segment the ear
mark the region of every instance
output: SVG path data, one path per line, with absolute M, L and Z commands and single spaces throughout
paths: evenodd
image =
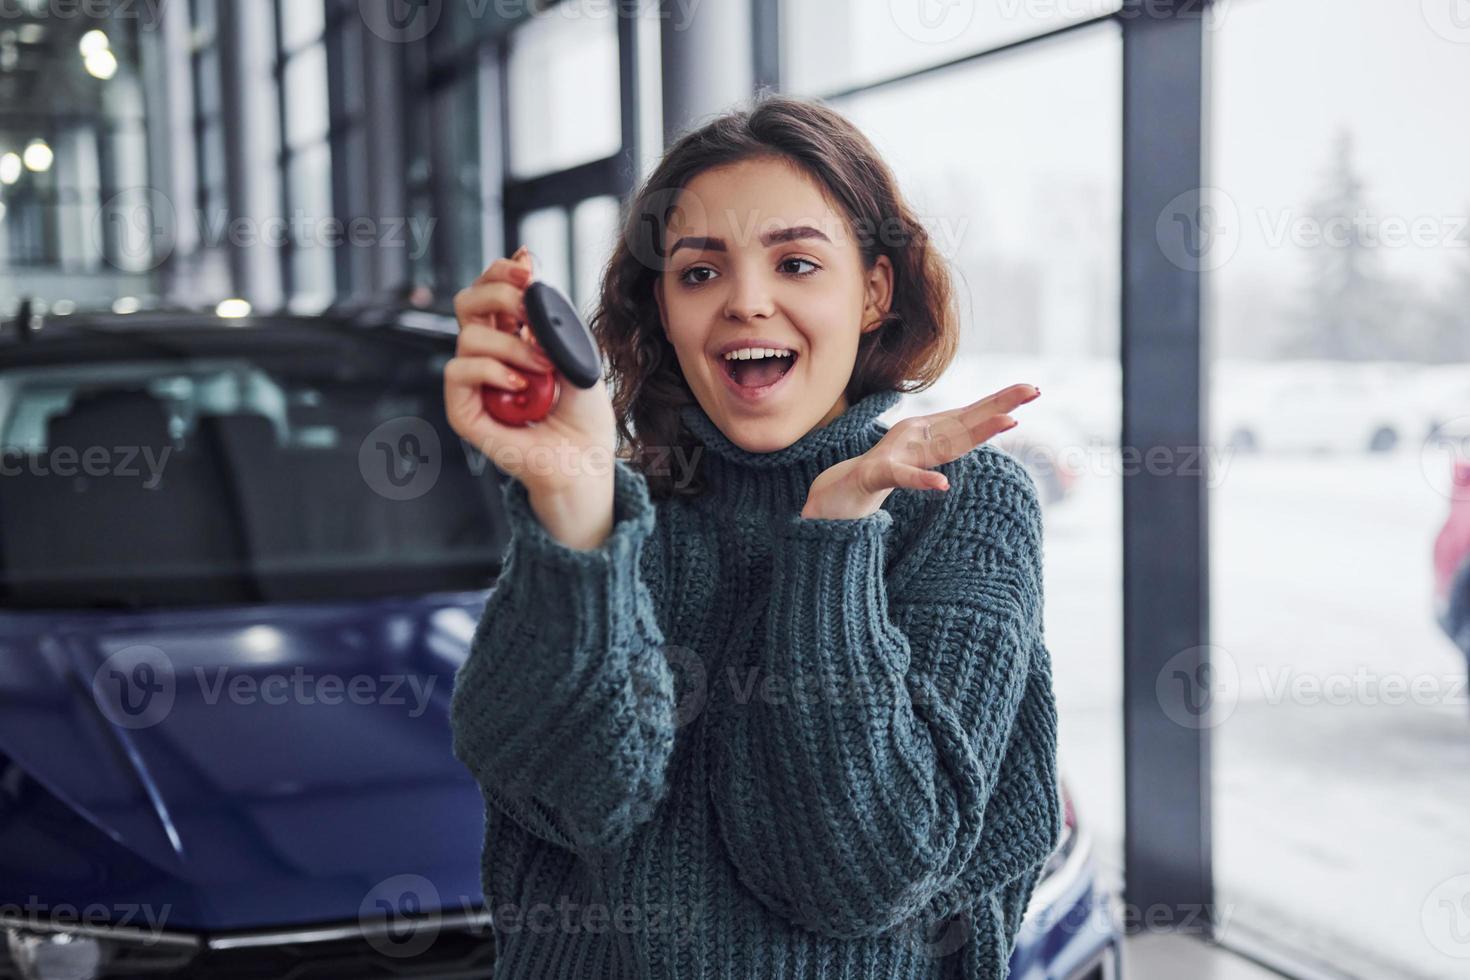
M 867 333 L 878 328 L 882 323 L 890 308 L 892 299 L 894 275 L 891 260 L 885 255 L 879 255 L 869 273 L 865 288 L 866 296 L 861 332 Z

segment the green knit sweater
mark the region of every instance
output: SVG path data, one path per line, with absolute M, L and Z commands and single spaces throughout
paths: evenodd
M 859 400 L 834 420 L 775 453 L 749 453 L 728 440 L 697 404 L 679 410 L 700 444 L 707 494 L 652 503 L 643 474 L 617 460 L 613 532 L 596 550 L 569 549 L 545 533 L 519 480 L 503 487 L 512 534 L 502 571 L 455 681 L 451 708 L 454 754 L 474 775 L 486 803 L 482 879 L 497 946 L 496 978 L 883 978 L 1002 978 L 1025 907 L 1062 830 L 1051 665 L 1042 630 L 1042 524 L 1034 485 L 1016 460 L 987 444 L 940 468 L 952 484 L 947 491 L 894 491 L 875 514 L 853 520 L 800 518 L 808 488 L 820 471 L 871 448 L 887 429 L 876 419 L 901 397 L 887 390 Z

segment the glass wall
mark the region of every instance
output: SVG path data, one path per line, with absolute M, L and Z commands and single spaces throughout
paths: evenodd
M 147 159 L 136 28 L 134 21 L 60 20 L 17 8 L 7 20 L 0 42 L 0 270 L 24 270 L 29 294 L 44 310 L 50 303 L 84 301 L 92 295 L 92 277 L 146 271 L 152 267 L 152 255 L 130 253 L 126 210 L 114 200 L 122 191 L 145 187 Z M 7 311 L 15 306 L 19 284 L 9 276 L 0 276 L 0 303 Z M 97 291 L 111 298 L 111 285 Z
M 837 99 L 834 103 L 875 142 L 952 270 L 963 316 L 960 355 L 934 388 L 902 399 L 891 418 L 963 406 L 1014 382 L 1034 383 L 1043 395 L 1020 411 L 1015 432 L 994 442 L 1027 463 L 1042 493 L 1045 518 L 1046 628 L 1061 716 L 1059 738 L 1064 780 L 1080 818 L 1092 833 L 1101 864 L 1117 881 L 1122 837 L 1120 478 L 1118 455 L 1121 42 L 1117 24 L 1107 22 L 1008 52 L 979 58 L 941 72 Z M 814 41 L 808 31 L 789 37 L 788 52 Z
M 328 61 L 323 0 L 278 0 L 278 83 L 281 87 L 285 213 L 290 234 L 287 241 L 284 275 L 291 307 L 304 310 L 320 309 L 330 302 L 337 288 L 331 235 L 326 234 L 328 220 L 333 216 L 331 152 L 329 138 Z
M 575 281 L 570 284 L 572 289 L 571 297 L 585 317 L 589 317 L 596 304 L 603 268 L 611 254 L 620 230 L 620 205 L 617 197 L 606 195 L 582 200 L 572 211 L 572 225 L 574 250 Z
M 407 193 L 408 214 L 411 220 L 422 226 L 436 218 L 434 198 L 435 180 L 439 177 L 434 168 L 434 134 L 432 109 L 434 93 L 428 89 L 427 65 L 423 69 L 422 87 L 417 83 L 405 101 L 406 117 L 404 124 L 407 135 L 405 180 Z M 409 273 L 412 283 L 436 286 L 434 240 L 431 234 L 426 247 L 409 255 Z
M 610 156 L 621 148 L 621 124 L 617 22 L 613 7 L 604 3 L 567 0 L 517 29 L 512 36 L 508 64 L 510 100 L 510 171 L 513 178 L 531 177 Z
M 492 126 L 499 117 L 498 105 L 482 106 L 483 73 L 495 71 L 493 60 L 474 60 L 470 70 L 463 70 L 433 93 L 430 113 L 441 166 L 436 179 L 437 215 L 440 234 L 434 241 L 443 243 L 446 253 L 441 264 L 445 290 L 451 292 L 475 279 L 494 256 L 488 255 L 486 249 L 498 247 L 498 242 L 484 242 L 484 209 L 481 146 L 481 121 L 488 118 Z
M 661 151 L 657 108 L 660 77 L 658 55 L 659 14 L 653 5 L 637 5 L 635 22 L 622 24 L 613 5 L 571 0 L 550 8 L 515 30 L 509 39 L 506 79 L 509 120 L 509 178 L 506 193 L 514 227 L 508 228 L 507 252 L 524 243 L 535 256 L 538 277 L 562 289 L 586 318 L 594 310 L 602 273 L 619 230 L 621 181 L 640 178 Z M 624 103 L 638 106 L 640 146 L 624 146 Z M 530 189 L 538 202 L 551 201 L 527 213 L 516 209 L 518 195 Z M 633 59 L 630 73 L 637 91 L 624 93 L 620 83 L 623 60 Z M 633 50 L 623 50 L 623 37 L 636 38 Z
M 566 210 L 558 207 L 537 210 L 525 216 L 519 224 L 516 246 L 523 244 L 533 253 L 537 278 L 560 286 L 566 284 L 570 276 L 569 258 L 571 249 L 570 226 Z
M 1253 0 L 1224 7 L 1213 28 L 1212 208 L 1202 229 L 1200 264 L 1214 277 L 1208 329 L 1213 339 L 1212 658 L 1218 684 L 1213 718 L 1216 880 L 1225 936 L 1290 947 L 1356 976 L 1464 978 L 1470 959 L 1470 730 L 1465 657 L 1435 621 L 1451 576 L 1447 560 L 1436 569 L 1435 542 L 1456 497 L 1450 474 L 1470 415 L 1470 128 L 1460 124 L 1470 83 L 1470 23 L 1448 3 L 1381 3 L 1374 0 Z
M 213 226 L 228 212 L 219 26 L 218 0 L 190 0 L 191 51 L 197 198 L 195 202 L 201 216 Z
M 1028 38 L 1117 11 L 1123 0 L 993 0 L 989 2 L 922 2 L 854 3 L 846 0 L 789 0 L 782 4 L 783 81 L 790 90 L 822 94 L 848 89 L 943 63 L 985 49 Z

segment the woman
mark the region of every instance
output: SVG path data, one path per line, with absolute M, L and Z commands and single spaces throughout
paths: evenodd
M 872 146 L 845 118 L 818 102 L 769 95 L 680 139 L 634 197 L 592 321 L 615 390 L 564 388 L 553 414 L 533 427 L 505 428 L 484 414 L 480 387 L 518 388 L 520 371 L 550 366 L 516 327 L 532 265 L 524 247 L 458 294 L 459 355 L 446 366 L 446 403 L 455 428 L 510 476 L 503 493 L 513 538 L 453 694 L 454 754 L 473 772 L 487 803 L 482 882 L 496 925 L 497 977 L 1000 978 L 1040 869 L 1062 834 L 1050 661 L 1042 636 L 1041 520 L 1035 489 L 1021 465 L 984 441 L 1016 423 L 1007 413 L 1038 394 L 1020 383 L 965 407 L 883 426 L 875 420 L 907 391 L 931 385 L 954 356 L 957 326 L 946 269 Z

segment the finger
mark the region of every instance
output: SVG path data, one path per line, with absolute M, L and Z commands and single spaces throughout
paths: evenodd
M 497 258 L 478 276 L 472 285 L 495 281 L 507 281 L 519 285 L 523 285 L 531 280 L 533 273 L 532 257 L 528 249 L 523 245 L 510 257 Z
M 939 471 L 905 463 L 890 454 L 874 460 L 873 464 L 863 468 L 855 473 L 859 493 L 870 495 L 893 489 L 902 488 L 925 490 L 945 490 L 949 485 L 947 477 Z
M 892 469 L 893 486 L 897 488 L 905 488 L 919 490 L 946 490 L 950 487 L 946 475 L 934 469 L 927 469 L 897 462 Z
M 446 362 L 444 372 L 447 383 L 456 388 L 477 388 L 487 385 L 494 385 L 498 387 L 509 387 L 504 373 L 509 369 L 502 363 L 491 357 L 455 357 Z
M 504 281 L 476 282 L 461 290 L 454 296 L 454 308 L 457 319 L 463 324 L 467 322 L 494 324 L 498 316 L 508 316 L 523 320 L 527 319 L 524 304 L 524 289 L 510 282 Z
M 993 416 L 983 421 L 975 431 L 976 446 L 1016 426 L 1019 422 L 1009 415 L 1002 414 Z
M 1017 425 L 1017 420 L 1008 414 L 995 414 L 977 418 L 963 415 L 957 418 L 946 420 L 934 426 L 936 432 L 942 429 L 950 435 L 936 438 L 935 442 L 948 456 L 950 444 L 964 445 L 957 455 L 948 457 L 953 458 L 968 452 L 997 435 Z
M 523 289 L 535 280 L 534 269 L 534 255 L 526 245 L 522 243 L 505 263 L 505 274 L 508 279 Z M 502 331 L 518 333 L 529 340 L 534 340 L 528 326 L 523 326 L 529 319 L 523 302 L 516 318 L 506 314 L 497 314 L 496 324 Z
M 444 379 L 444 403 L 447 416 L 458 434 L 469 444 L 488 456 L 504 428 L 490 416 L 484 405 L 483 389 L 474 370 L 467 370 L 463 361 L 453 358 L 445 364 Z
M 521 391 L 529 385 L 525 373 L 516 370 L 504 361 L 494 357 L 484 356 L 462 356 L 452 359 L 449 363 L 458 361 L 469 364 L 468 368 L 456 368 L 455 383 L 464 383 L 464 379 L 471 379 L 469 383 L 479 385 L 489 385 L 506 391 Z
M 957 413 L 943 413 L 906 420 L 900 445 L 908 451 L 910 462 L 920 467 L 931 468 L 960 458 L 984 442 L 1018 424 L 1009 414 L 984 415 L 977 418 L 961 410 Z
M 1029 384 L 1015 384 L 960 408 L 943 411 L 914 419 L 922 433 L 928 424 L 928 438 L 921 441 L 932 454 L 923 465 L 936 465 L 962 455 L 987 440 L 1015 425 L 1016 421 L 1006 413 L 1039 397 L 1039 389 Z
M 507 333 L 481 324 L 472 323 L 462 328 L 456 348 L 457 355 L 468 357 L 491 357 L 500 359 L 526 371 L 542 373 L 553 370 L 555 364 L 523 335 Z
M 466 410 L 471 419 L 489 418 L 484 408 L 481 388 L 488 386 L 509 391 L 519 390 L 510 378 L 519 373 L 492 358 L 480 357 L 455 357 L 446 362 L 444 370 L 446 397 L 446 404 L 453 403 L 470 406 Z M 471 404 L 467 399 L 474 399 Z
M 525 244 L 521 244 L 511 258 L 512 261 L 522 265 L 534 276 L 535 257 L 533 252 Z
M 523 289 L 534 281 L 533 256 L 529 248 L 522 243 L 509 260 L 510 266 L 508 273 L 513 283 Z M 528 341 L 535 341 L 527 323 L 529 317 L 522 299 L 520 308 L 515 318 L 503 313 L 497 317 L 497 325 L 504 331 L 518 334 Z
M 972 422 L 977 421 L 985 416 L 1009 412 L 1035 399 L 1040 393 L 1037 387 L 1027 384 L 1014 384 L 984 397 L 969 405 L 935 414 L 941 417 L 957 417 Z
M 481 385 L 466 383 L 451 376 L 447 368 L 455 362 L 452 358 L 446 365 L 444 377 L 444 401 L 446 412 L 451 424 L 462 437 L 477 447 L 487 446 L 487 440 L 494 434 L 493 421 L 484 407 Z M 459 373 L 460 369 L 456 367 L 455 372 Z

